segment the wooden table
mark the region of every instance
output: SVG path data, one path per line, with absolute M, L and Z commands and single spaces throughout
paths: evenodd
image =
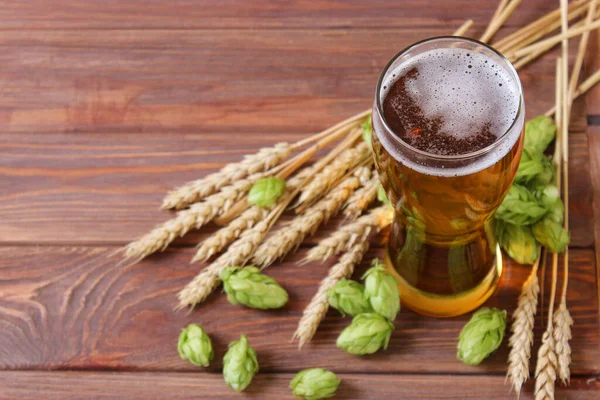
M 163 194 L 172 187 L 207 174 L 257 148 L 281 141 L 295 141 L 370 106 L 377 77 L 387 61 L 404 46 L 428 36 L 449 34 L 468 17 L 477 21 L 470 34 L 481 35 L 497 4 L 489 1 L 274 1 L 252 0 L 200 1 L 129 0 L 0 1 L 0 331 L 0 399 L 149 398 L 234 398 L 234 393 L 223 383 L 220 371 L 226 344 L 245 332 L 258 353 L 262 370 L 243 397 L 266 399 L 292 398 L 287 386 L 294 373 L 305 367 L 320 366 L 334 370 L 343 379 L 338 398 L 365 399 L 398 398 L 513 398 L 505 384 L 507 345 L 477 368 L 459 363 L 455 356 L 456 338 L 467 317 L 440 320 L 422 317 L 403 309 L 387 352 L 358 359 L 335 348 L 335 339 L 348 321 L 330 311 L 311 344 L 300 352 L 290 340 L 303 310 L 331 264 L 297 266 L 307 247 L 267 271 L 289 290 L 291 301 L 284 311 L 265 312 L 232 307 L 220 293 L 191 313 L 174 312 L 175 294 L 200 270 L 189 262 L 195 244 L 213 228 L 190 235 L 165 252 L 131 267 L 120 267 L 110 253 L 170 217 L 158 210 Z M 572 379 L 570 388 L 560 388 L 558 398 L 591 399 L 600 398 L 600 335 L 597 269 L 600 231 L 600 94 L 597 90 L 575 104 L 570 141 L 571 180 L 572 268 L 568 303 L 574 319 Z M 554 100 L 554 52 L 521 71 L 528 114 L 530 118 L 546 110 Z M 178 358 L 176 340 L 181 328 L 191 322 L 202 323 L 215 340 L 217 361 L 208 369 L 196 368 Z M 512 310 L 529 268 L 511 263 L 505 274 L 500 292 L 487 303 Z M 498 37 L 558 6 L 557 1 L 532 0 L 523 2 Z M 589 53 L 599 57 L 598 37 L 594 36 Z M 588 72 L 600 65 L 593 55 L 585 65 Z M 313 244 L 335 226 L 336 220 L 307 245 Z M 535 352 L 543 329 L 538 318 Z M 521 398 L 532 398 L 531 380 Z M 374 248 L 364 262 L 381 253 L 381 248 Z

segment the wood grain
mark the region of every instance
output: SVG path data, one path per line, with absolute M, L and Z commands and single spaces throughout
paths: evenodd
M 258 374 L 243 395 L 237 395 L 225 385 L 220 374 L 191 373 L 138 373 L 126 372 L 120 373 L 98 372 L 0 372 L 0 399 L 6 400 L 18 398 L 23 400 L 38 399 L 42 392 L 45 399 L 67 400 L 84 398 L 105 399 L 123 398 L 136 399 L 197 399 L 228 400 L 235 397 L 258 399 L 293 399 L 288 385 L 294 374 Z M 429 399 L 514 399 L 514 395 L 509 393 L 502 376 L 482 377 L 412 375 L 408 376 L 390 375 L 340 374 L 342 381 L 335 398 L 344 399 L 378 400 L 384 398 Z M 598 379 L 573 378 L 569 388 L 557 387 L 557 399 L 590 400 L 598 398 L 600 387 Z M 532 387 L 528 383 L 520 399 L 532 399 Z
M 406 309 L 401 310 L 388 352 L 358 359 L 335 348 L 336 338 L 349 321 L 331 310 L 311 344 L 301 351 L 290 340 L 302 313 L 332 263 L 298 266 L 307 249 L 302 249 L 292 257 L 267 269 L 266 273 L 278 280 L 290 293 L 290 302 L 283 310 L 268 312 L 231 306 L 222 294 L 216 293 L 204 304 L 189 314 L 172 311 L 177 304 L 175 295 L 201 268 L 187 264 L 194 249 L 178 249 L 130 267 L 117 266 L 115 259 L 106 258 L 115 248 L 0 247 L 0 363 L 0 369 L 96 369 L 190 371 L 195 368 L 179 358 L 176 351 L 176 339 L 181 328 L 193 321 L 202 324 L 214 340 L 217 360 L 208 370 L 214 372 L 219 370 L 226 345 L 244 333 L 260 355 L 262 371 L 290 372 L 316 365 L 335 369 L 340 372 L 398 373 L 402 372 L 502 374 L 506 371 L 507 347 L 505 342 L 497 353 L 479 367 L 468 366 L 456 361 L 456 337 L 469 316 L 447 319 L 435 319 L 420 316 Z M 598 303 L 594 254 L 593 250 L 572 250 L 571 255 L 571 271 L 568 304 L 575 321 L 572 371 L 574 375 L 600 373 L 600 349 Z M 488 302 L 489 306 L 507 308 L 510 313 L 516 305 L 520 288 L 530 269 L 510 262 L 504 275 L 501 291 Z M 358 278 L 375 255 L 382 256 L 381 250 L 374 248 L 356 273 Z M 539 323 L 536 327 L 536 342 L 538 344 L 542 329 Z
M 591 177 L 591 183 L 593 190 L 593 194 L 594 202 L 593 200 L 594 213 L 595 217 L 600 216 L 600 174 L 597 172 L 600 171 L 600 126 L 593 126 L 589 128 L 589 138 L 590 168 L 594 172 Z M 595 236 L 595 245 L 596 265 L 600 265 L 600 224 L 597 220 L 594 226 Z M 597 287 L 600 291 L 600 271 L 597 271 Z
M 290 29 L 280 30 L 91 30 L 7 31 L 0 34 L 0 88 L 0 130 L 4 133 L 50 132 L 92 132 L 132 134 L 138 132 L 175 133 L 231 132 L 246 133 L 313 132 L 321 130 L 371 106 L 378 75 L 391 57 L 405 46 L 430 36 L 450 34 L 451 28 L 437 26 L 432 28 L 309 30 Z M 553 104 L 555 51 L 520 72 L 529 117 L 544 113 Z M 572 131 L 583 131 L 585 127 L 584 108 L 579 104 L 574 111 Z
M 449 3 L 432 0 L 391 2 L 383 0 L 365 1 L 342 1 L 338 0 L 306 1 L 291 0 L 279 1 L 249 0 L 229 0 L 217 3 L 206 0 L 176 0 L 168 2 L 157 0 L 130 0 L 126 2 L 115 0 L 102 1 L 62 0 L 51 4 L 43 0 L 16 1 L 0 1 L 0 26 L 4 29 L 62 29 L 67 28 L 146 29 L 267 28 L 288 28 L 292 27 L 311 28 L 343 28 L 424 27 L 445 25 L 456 28 L 468 18 L 474 19 L 482 28 L 489 21 L 497 5 L 495 1 L 477 2 L 458 0 Z M 521 26 L 556 8 L 556 3 L 543 0 L 529 0 L 521 4 L 515 14 L 506 22 L 507 26 Z
M 232 139 L 225 142 L 222 134 L 205 133 L 182 135 L 140 134 L 134 135 L 110 134 L 36 134 L 0 135 L 0 214 L 4 215 L 0 222 L 0 244 L 124 244 L 144 234 L 154 226 L 172 217 L 173 213 L 157 210 L 165 193 L 173 187 L 203 176 L 260 147 L 269 146 L 279 141 L 294 141 L 306 135 L 298 134 L 246 134 L 233 133 L 225 136 Z M 572 245 L 576 247 L 588 247 L 593 245 L 593 217 L 587 134 L 574 132 L 570 141 Z M 200 239 L 216 229 L 212 226 L 203 229 L 197 234 L 186 236 L 179 244 L 197 244 Z M 342 219 L 335 219 L 306 243 L 312 243 L 328 235 Z

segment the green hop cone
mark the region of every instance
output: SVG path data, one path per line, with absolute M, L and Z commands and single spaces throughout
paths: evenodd
M 523 151 L 521 160 L 519 164 L 517 173 L 515 177 L 515 182 L 520 183 L 526 183 L 531 181 L 539 175 L 544 172 L 543 156 L 535 154 L 536 155 L 531 155 L 527 150 Z
M 533 234 L 539 243 L 545 246 L 553 252 L 557 252 L 558 253 L 563 252 L 570 242 L 570 234 L 562 225 L 556 222 L 549 217 L 545 217 L 545 218 L 535 223 L 532 227 Z
M 338 310 L 344 315 L 355 316 L 359 314 L 371 312 L 373 311 L 370 306 L 368 301 L 365 297 L 364 292 L 364 286 L 356 281 L 350 280 L 339 280 L 334 287 L 328 290 L 327 295 L 330 306 Z
M 351 324 L 343 330 L 337 340 L 336 346 L 351 354 L 358 355 L 372 354 L 382 348 L 386 350 L 394 327 L 392 323 L 380 315 L 375 313 L 365 313 L 354 317 Z
M 547 208 L 538 202 L 532 193 L 525 187 L 518 184 L 513 184 L 509 190 L 507 195 L 495 213 L 496 218 L 515 225 L 529 225 L 535 223 L 546 214 Z
M 233 342 L 229 345 L 229 349 L 225 355 L 223 361 L 223 373 L 224 379 L 227 385 L 238 392 L 242 391 L 249 386 L 253 378 L 258 371 L 259 367 L 255 350 L 248 344 L 246 335 L 241 335 L 240 340 Z
M 521 264 L 533 264 L 538 257 L 539 247 L 530 227 L 528 226 L 519 226 L 504 222 L 500 220 L 494 220 L 496 239 L 500 245 L 512 259 Z
M 333 372 L 320 368 L 310 368 L 299 372 L 292 380 L 289 384 L 294 396 L 298 398 L 302 398 L 306 400 L 318 400 L 333 397 L 341 381 Z
M 194 365 L 199 366 L 208 367 L 214 356 L 214 352 L 211 340 L 207 333 L 203 329 L 200 325 L 192 323 L 182 330 L 179 336 L 177 348 L 179 354 L 182 359 L 187 360 Z
M 274 279 L 261 273 L 259 269 L 255 267 L 229 267 L 224 269 L 221 274 L 224 290 L 230 303 L 234 305 L 241 304 L 251 308 L 264 309 L 274 309 L 283 307 L 288 302 L 288 294 Z
M 541 173 L 537 174 L 534 178 L 529 184 L 532 187 L 544 187 L 554 182 L 555 180 L 555 171 L 554 167 L 552 163 L 552 156 L 542 156 L 541 162 L 543 169 Z
M 533 154 L 542 154 L 554 139 L 556 135 L 557 128 L 552 119 L 546 116 L 539 116 L 528 121 L 525 126 L 525 132 L 524 149 Z
M 544 217 L 544 219 L 549 218 L 553 221 L 557 223 L 562 225 L 564 218 L 565 208 L 560 195 L 558 188 L 554 185 L 548 185 L 533 193 L 540 204 L 547 208 L 548 212 Z
M 274 177 L 268 177 L 257 180 L 249 191 L 247 200 L 249 204 L 258 206 L 259 207 L 269 207 L 275 204 L 276 200 L 283 194 L 286 186 L 286 181 L 280 178 Z
M 377 313 L 391 321 L 393 321 L 400 309 L 400 295 L 397 281 L 393 276 L 386 272 L 386 267 L 377 259 L 373 259 L 373 265 L 363 276 L 365 283 L 365 297 L 368 301 L 372 309 Z
M 471 365 L 478 365 L 493 352 L 499 347 L 503 339 L 507 320 L 507 314 L 505 310 L 500 310 L 496 308 L 482 308 L 474 313 L 469 322 L 463 328 L 459 336 L 457 348 L 457 358 L 464 363 Z

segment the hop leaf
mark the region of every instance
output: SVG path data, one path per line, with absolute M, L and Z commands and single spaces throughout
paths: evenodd
M 361 126 L 362 130 L 362 138 L 371 148 L 372 144 L 372 123 L 371 116 L 368 116 L 362 124 Z
M 394 327 L 391 323 L 379 314 L 371 313 L 365 313 L 354 317 L 351 324 L 343 330 L 337 340 L 336 346 L 351 354 L 358 355 L 373 354 L 381 348 L 386 350 Z
M 391 321 L 393 321 L 400 309 L 400 295 L 396 279 L 390 273 L 385 272 L 386 268 L 378 259 L 373 259 L 373 265 L 363 276 L 365 283 L 365 297 L 368 301 L 372 309 L 377 313 Z
M 292 389 L 294 396 L 308 400 L 318 400 L 333 397 L 341 381 L 333 372 L 320 368 L 310 368 L 299 372 L 292 380 L 290 383 L 290 388 Z
M 539 247 L 530 227 L 524 226 L 519 226 L 504 222 L 500 220 L 495 220 L 495 231 L 497 241 L 510 257 L 521 264 L 533 264 L 538 257 Z
M 183 360 L 187 360 L 194 365 L 199 366 L 208 367 L 214 356 L 214 351 L 210 337 L 206 333 L 200 325 L 192 323 L 182 330 L 179 336 L 177 348 L 180 356 Z
M 275 177 L 268 177 L 260 179 L 254 183 L 248 194 L 248 203 L 254 205 L 261 207 L 268 207 L 274 205 L 276 201 L 284 192 L 286 184 L 285 180 Z
M 528 121 L 525 126 L 525 130 L 524 149 L 531 154 L 542 154 L 554 139 L 556 135 L 557 128 L 552 119 L 546 116 L 539 116 Z
M 480 363 L 499 347 L 503 339 L 506 326 L 507 314 L 505 310 L 500 310 L 496 308 L 482 308 L 474 313 L 469 322 L 465 325 L 460 333 L 457 348 L 457 358 L 464 363 L 472 365 L 476 365 Z
M 255 267 L 229 267 L 224 269 L 221 274 L 224 290 L 230 303 L 234 305 L 241 304 L 251 308 L 266 309 L 274 309 L 283 307 L 288 302 L 288 294 L 274 279 L 261 273 L 259 269 Z
M 328 290 L 327 295 L 330 306 L 338 310 L 344 315 L 355 316 L 359 314 L 371 312 L 373 311 L 370 306 L 368 301 L 365 297 L 364 291 L 365 287 L 361 284 L 352 280 L 341 280 L 336 283 L 336 285 Z
M 223 373 L 224 379 L 227 385 L 238 392 L 243 391 L 251 382 L 254 376 L 258 372 L 259 367 L 255 350 L 248 344 L 246 335 L 241 335 L 240 340 L 233 342 L 229 345 L 229 349 L 225 355 L 223 361 Z
M 515 182 L 520 183 L 526 183 L 532 181 L 536 177 L 544 172 L 543 157 L 540 155 L 531 155 L 527 150 L 523 151 L 521 160 L 518 167 L 517 173 L 515 177 Z
M 539 204 L 531 192 L 525 187 L 518 184 L 513 184 L 504 200 L 497 210 L 495 216 L 504 221 L 516 225 L 529 225 L 534 223 L 543 217 L 547 210 L 544 206 Z
M 532 226 L 532 231 L 535 239 L 543 245 L 549 248 L 553 252 L 563 252 L 570 242 L 570 234 L 562 225 L 556 222 L 550 217 L 546 217 L 539 221 Z

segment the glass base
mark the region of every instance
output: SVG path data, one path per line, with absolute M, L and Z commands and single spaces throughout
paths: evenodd
M 464 292 L 448 295 L 443 295 L 428 293 L 416 288 L 408 283 L 405 279 L 400 276 L 394 268 L 389 255 L 389 250 L 386 250 L 384 261 L 388 270 L 397 279 L 400 292 L 402 305 L 407 307 L 420 314 L 435 317 L 451 317 L 461 315 L 471 311 L 477 308 L 482 304 L 493 294 L 497 287 L 503 268 L 502 252 L 497 244 L 495 265 L 481 281 L 478 285 Z

